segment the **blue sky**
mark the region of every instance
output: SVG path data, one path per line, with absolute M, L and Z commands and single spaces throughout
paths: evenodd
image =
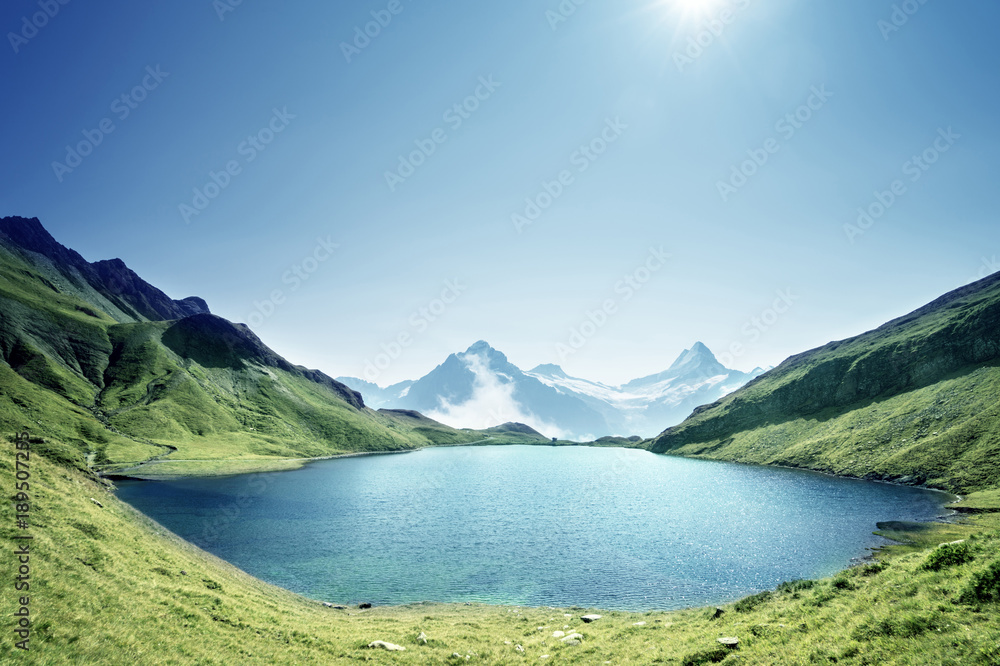
M 18 1 L 0 9 L 0 70 L 7 95 L 0 135 L 0 214 L 37 216 L 58 240 L 92 260 L 117 257 L 175 298 L 202 295 L 218 315 L 251 325 L 263 340 L 289 359 L 337 375 L 362 375 L 369 361 L 384 366 L 368 374 L 381 384 L 421 376 L 453 352 L 484 338 L 522 367 L 558 362 L 571 374 L 614 384 L 661 370 L 700 339 L 737 369 L 777 363 L 790 354 L 861 332 L 996 269 L 1000 248 L 995 202 L 1000 104 L 997 2 L 728 0 L 585 2 L 563 17 L 557 1 L 470 3 L 409 0 L 348 3 L 206 0 L 191 3 Z

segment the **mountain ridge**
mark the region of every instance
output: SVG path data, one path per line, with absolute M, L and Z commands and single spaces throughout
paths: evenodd
M 688 419 L 653 438 L 648 445 L 651 451 L 760 463 L 807 467 L 842 475 L 920 483 L 956 491 L 977 490 L 991 486 L 1000 475 L 1000 414 L 995 397 L 982 387 L 1000 388 L 1000 277 L 998 273 L 948 293 L 922 307 L 867 332 L 791 356 L 780 365 L 722 399 L 698 408 Z

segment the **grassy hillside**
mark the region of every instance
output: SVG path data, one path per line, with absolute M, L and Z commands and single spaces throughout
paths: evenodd
M 165 304 L 168 299 L 121 266 L 133 281 L 115 297 L 122 307 L 114 307 L 79 275 L 89 267 L 79 256 L 53 242 L 39 226 L 14 227 L 6 220 L 8 232 L 30 231 L 33 246 L 74 263 L 67 267 L 42 254 L 29 252 L 0 236 L 0 399 L 0 429 L 8 432 L 27 427 L 45 439 L 60 458 L 80 467 L 90 463 L 109 473 L 135 469 L 135 463 L 156 460 L 144 472 L 199 474 L 283 468 L 302 463 L 287 461 L 353 452 L 395 451 L 435 444 L 452 444 L 482 440 L 482 433 L 452 429 L 427 419 L 403 419 L 367 409 L 358 394 L 319 372 L 292 365 L 263 345 L 248 328 L 202 312 L 176 321 L 129 320 L 125 310 L 151 311 L 147 299 L 153 293 Z M 129 305 L 129 294 L 142 302 Z
M 683 423 L 667 430 L 648 444 L 652 451 L 753 463 L 789 465 L 854 476 L 928 485 L 962 493 L 1000 486 L 1000 298 L 1000 278 L 1000 273 L 947 295 L 913 313 L 860 336 L 795 356 L 721 401 L 699 409 Z
M 1000 537 L 998 513 L 978 514 L 970 525 L 941 525 L 912 533 L 915 544 L 824 581 L 794 583 L 726 606 L 720 619 L 711 619 L 714 609 L 641 613 L 606 612 L 593 624 L 579 621 L 586 610 L 425 604 L 367 610 L 330 608 L 261 582 L 180 540 L 120 502 L 93 476 L 37 452 L 45 446 L 33 443 L 30 463 L 32 498 L 29 530 L 15 530 L 12 502 L 4 502 L 2 528 L 5 547 L 12 548 L 14 533 L 32 535 L 30 603 L 32 630 L 29 654 L 18 651 L 10 635 L 0 642 L 0 663 L 117 665 L 122 664 L 453 664 L 598 663 L 727 664 L 995 664 L 1000 657 Z M 5 436 L 0 453 L 0 476 L 13 478 L 13 443 Z M 583 642 L 571 646 L 552 636 L 554 631 L 579 632 Z M 365 647 L 377 639 L 407 648 L 393 653 Z M 717 643 L 718 637 L 739 637 L 739 648 L 731 654 Z M 15 599 L 9 585 L 2 598 L 9 619 Z M 967 538 L 964 546 L 937 548 L 938 543 Z M 977 505 L 997 506 L 993 497 L 983 495 Z

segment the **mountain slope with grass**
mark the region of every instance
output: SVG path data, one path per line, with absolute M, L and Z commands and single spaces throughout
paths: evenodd
M 136 464 L 153 461 L 141 471 L 200 472 L 246 471 L 248 462 L 308 458 L 349 452 L 402 450 L 438 443 L 454 444 L 482 439 L 482 433 L 456 430 L 433 422 L 416 424 L 368 409 L 358 393 L 318 371 L 295 366 L 265 346 L 247 327 L 210 314 L 202 299 L 173 300 L 138 277 L 119 260 L 91 263 L 54 241 L 36 219 L 4 218 L 0 222 L 0 426 L 5 431 L 27 429 L 59 449 L 59 456 L 78 466 L 91 463 L 108 472 L 134 472 Z
M 680 425 L 668 429 L 647 444 L 652 451 L 741 462 L 795 466 L 844 475 L 932 486 L 962 493 L 1000 486 L 1000 272 L 952 292 L 911 313 L 864 334 L 797 355 L 722 400 L 700 408 Z

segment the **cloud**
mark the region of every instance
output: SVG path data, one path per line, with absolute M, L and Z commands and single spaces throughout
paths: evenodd
M 483 429 L 509 422 L 518 422 L 528 425 L 548 437 L 566 438 L 569 433 L 537 417 L 513 398 L 514 388 L 513 382 L 504 382 L 489 368 L 487 358 L 478 354 L 465 354 L 461 357 L 466 366 L 474 375 L 473 396 L 462 404 L 451 404 L 442 398 L 438 408 L 426 414 L 428 417 L 455 428 Z

